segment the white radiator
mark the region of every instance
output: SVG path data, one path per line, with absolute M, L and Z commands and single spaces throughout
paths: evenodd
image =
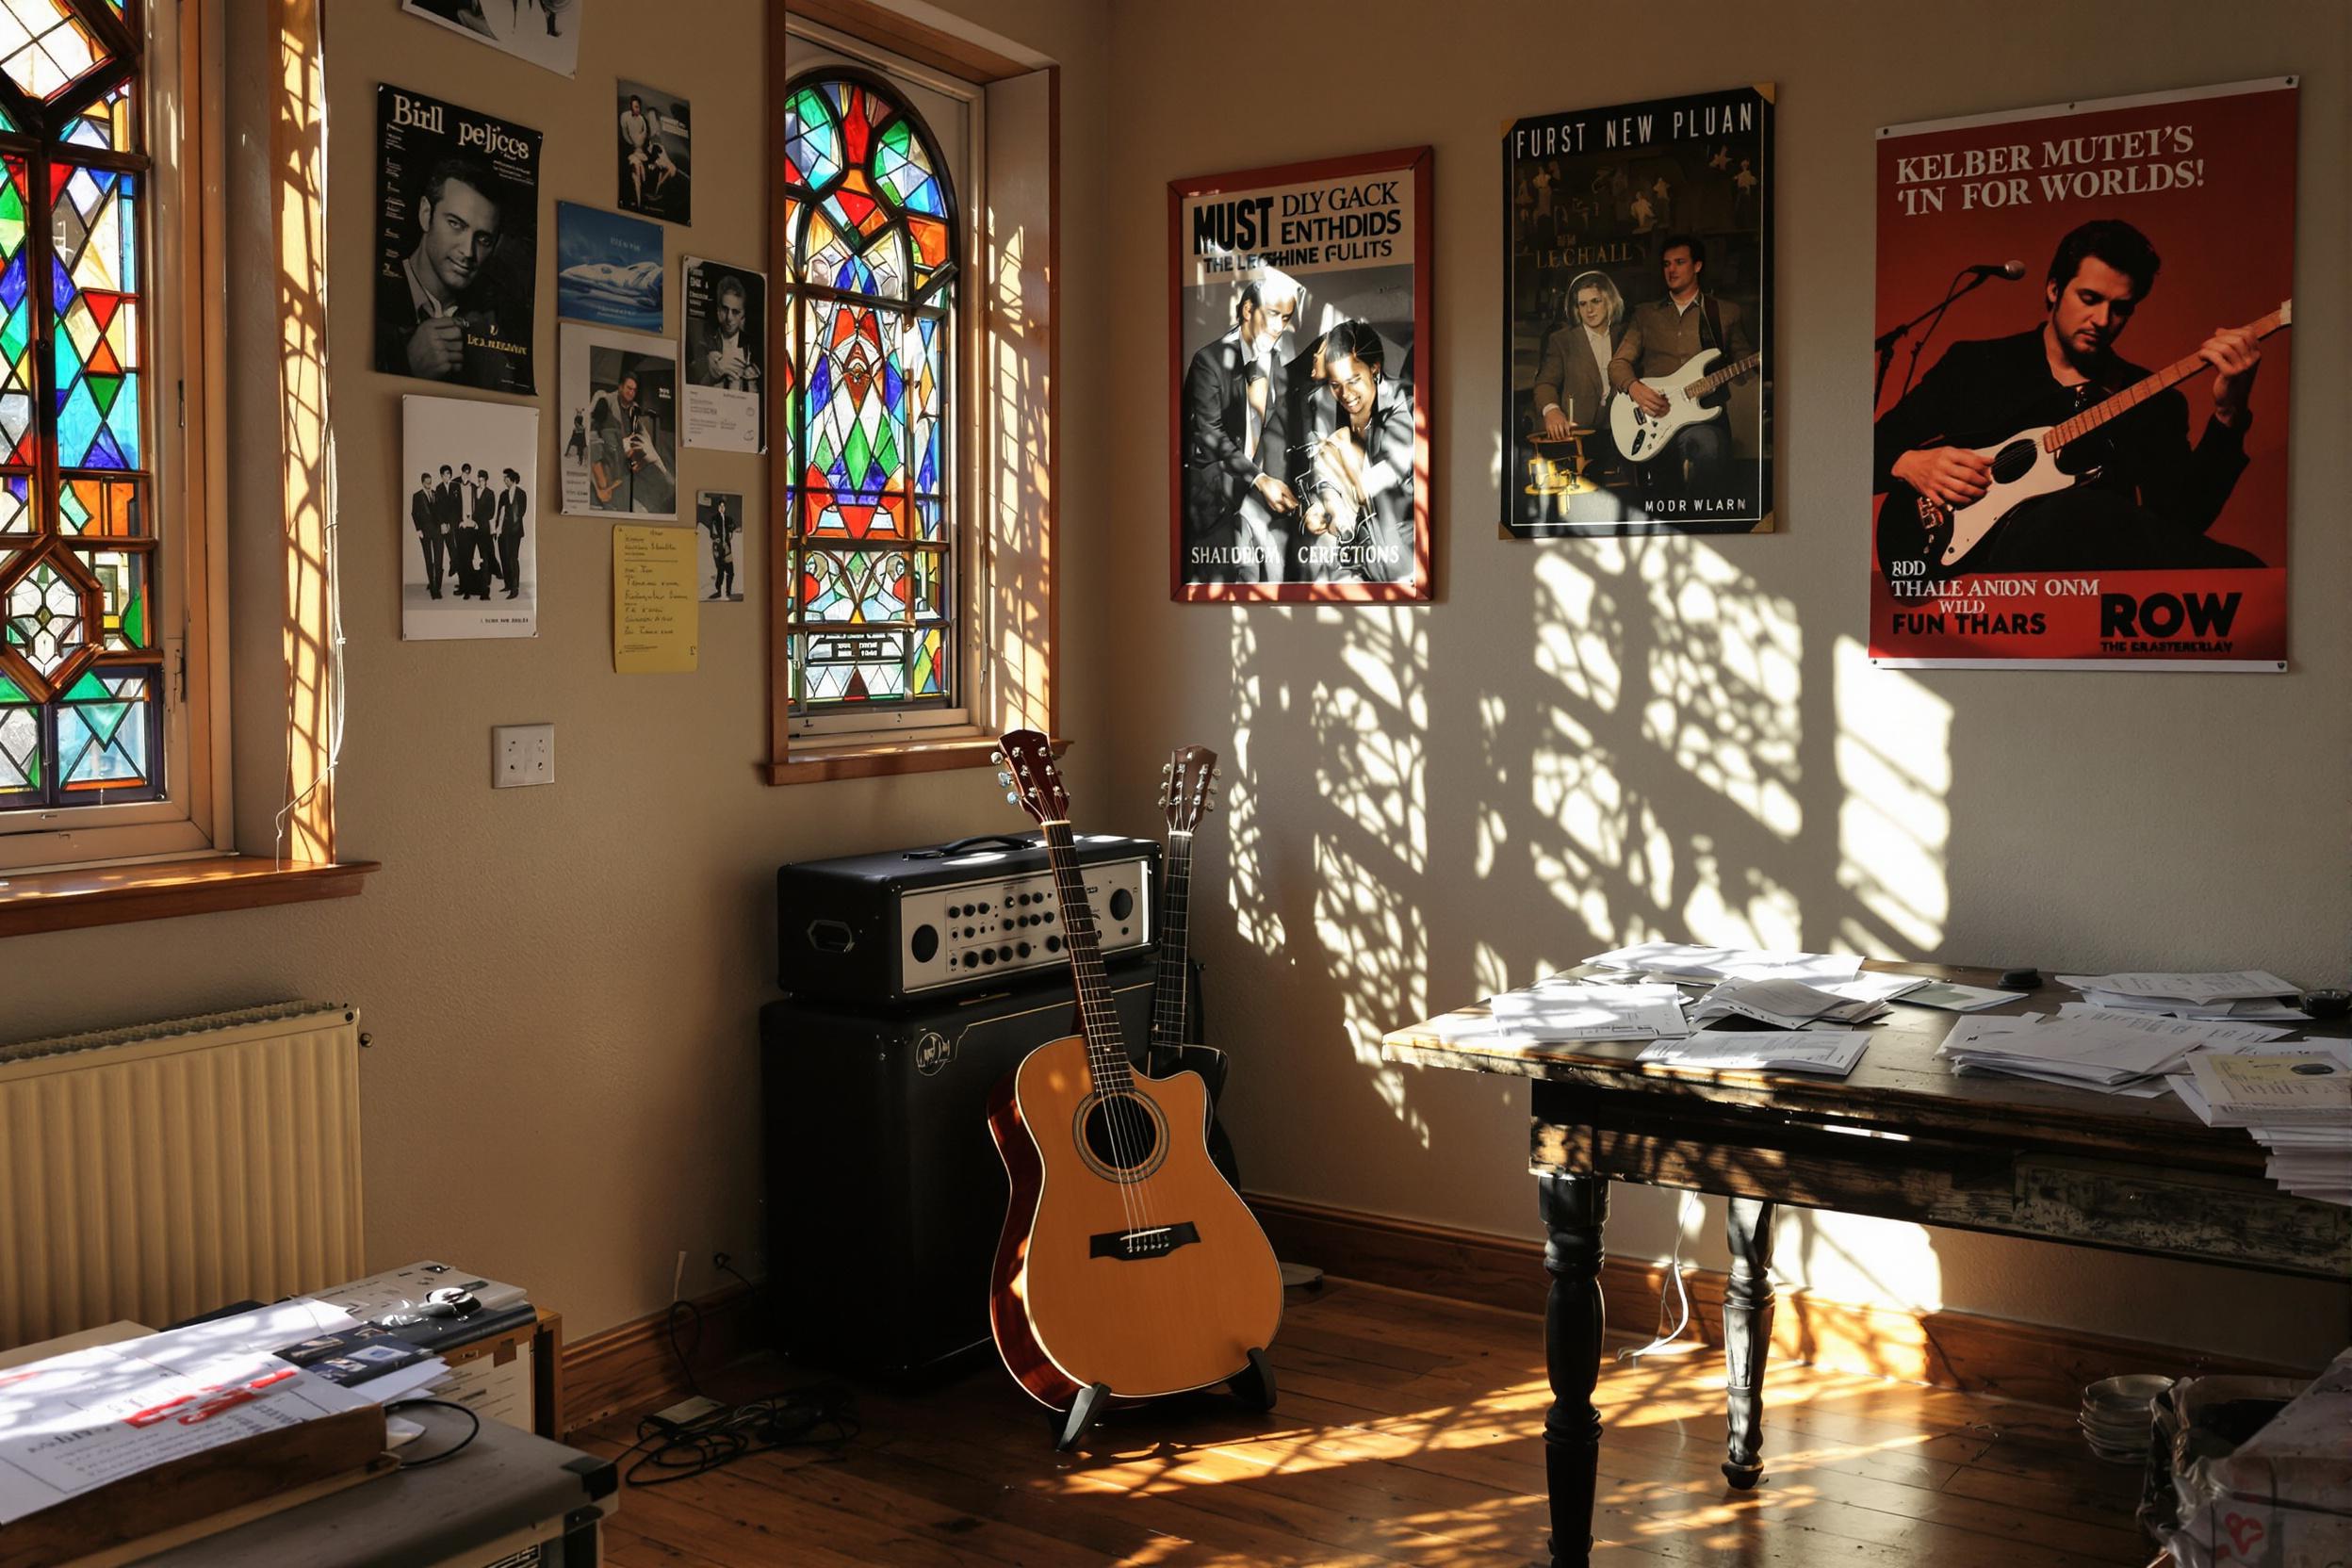
M 364 1274 L 356 1011 L 337 1004 L 289 1004 L 0 1047 L 0 1350 L 122 1318 L 157 1327 L 241 1298 L 270 1300 Z

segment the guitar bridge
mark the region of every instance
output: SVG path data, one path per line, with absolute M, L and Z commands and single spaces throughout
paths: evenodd
M 1122 1261 L 1132 1261 L 1165 1256 L 1182 1247 L 1200 1242 L 1197 1227 L 1190 1221 L 1176 1224 L 1118 1232 L 1096 1233 L 1090 1237 L 1089 1259 L 1107 1257 Z

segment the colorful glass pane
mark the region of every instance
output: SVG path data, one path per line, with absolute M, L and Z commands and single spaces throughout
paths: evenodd
M 99 583 L 101 607 L 100 645 L 108 652 L 137 652 L 148 649 L 151 615 L 146 586 L 146 553 L 122 550 L 99 550 L 83 557 L 85 564 Z
M 57 569 L 55 562 L 40 561 L 8 590 L 5 603 L 5 637 L 7 645 L 23 657 L 42 678 L 53 677 L 69 658 L 81 651 L 88 640 L 81 593 L 74 580 Z
M 78 680 L 57 708 L 58 775 L 65 792 L 113 791 L 149 786 L 156 716 L 155 694 L 160 685 L 159 671 L 107 668 L 91 671 Z
M 808 301 L 812 318 L 806 444 L 806 483 L 864 493 L 905 489 L 905 386 L 900 367 L 903 318 L 841 301 Z
M 52 167 L 54 260 L 50 304 L 58 323 L 52 339 L 58 466 L 67 468 L 127 469 L 139 467 L 141 449 L 136 243 L 136 177 L 112 171 L 59 164 Z
M 130 478 L 82 477 L 61 480 L 57 490 L 57 514 L 60 532 L 96 538 L 137 538 L 144 533 L 139 482 Z M 6 515 L 6 499 L 0 498 L 0 515 Z M 16 482 L 0 480 L 0 484 Z
M 68 144 L 123 152 L 137 151 L 137 134 L 132 86 L 127 80 L 65 121 L 57 133 L 57 139 Z
M 804 711 L 879 700 L 953 701 L 950 551 L 871 546 L 923 540 L 949 546 L 944 427 L 951 319 L 915 314 L 904 303 L 915 290 L 936 293 L 952 270 L 953 232 L 936 157 L 901 103 L 865 83 L 834 78 L 796 90 L 787 101 L 787 175 L 811 202 L 793 230 L 787 274 L 825 298 L 787 286 L 788 306 L 801 313 L 784 414 L 794 483 L 785 516 L 796 564 L 787 579 L 788 654 L 794 703 Z
M 37 526 L 29 514 L 31 496 L 31 478 L 24 474 L 0 474 L 0 535 L 30 533 Z M 0 568 L 5 568 L 5 562 L 0 562 Z
M 0 68 L 18 87 L 38 100 L 52 99 L 106 56 L 104 49 L 79 20 L 72 16 L 57 0 L 0 0 Z
M 37 433 L 34 428 L 34 299 L 29 278 L 27 166 L 23 159 L 11 156 L 0 160 L 0 464 L 27 466 L 37 461 Z

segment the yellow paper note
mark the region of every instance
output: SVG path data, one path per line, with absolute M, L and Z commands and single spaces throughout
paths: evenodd
M 693 672 L 698 668 L 697 564 L 692 528 L 617 525 L 613 531 L 613 663 L 617 673 Z

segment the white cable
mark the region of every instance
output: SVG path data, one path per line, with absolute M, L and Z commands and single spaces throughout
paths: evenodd
M 1672 1330 L 1640 1348 L 1618 1350 L 1613 1357 L 1616 1362 L 1635 1361 L 1652 1354 L 1686 1354 L 1704 1349 L 1699 1343 L 1676 1344 L 1690 1323 L 1690 1302 L 1682 1273 L 1682 1252 L 1689 1204 L 1695 1195 L 1685 1191 L 1679 1195 L 1675 1218 L 1675 1243 L 1668 1267 L 1667 1284 L 1671 1286 L 1677 1299 L 1678 1316 Z M 1665 1316 L 1665 1285 L 1661 1285 L 1659 1318 Z

